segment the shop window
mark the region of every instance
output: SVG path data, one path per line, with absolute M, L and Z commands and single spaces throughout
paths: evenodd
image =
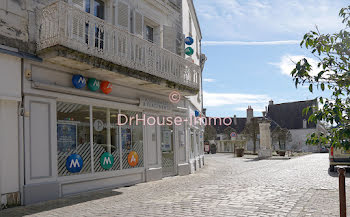
M 94 168 L 95 172 L 102 172 L 110 170 L 119 170 L 120 168 L 119 129 L 117 125 L 117 118 L 120 111 L 117 110 L 106 108 L 93 107 L 93 140 L 94 162 Z
M 122 153 L 122 169 L 129 169 L 134 168 L 143 167 L 144 162 L 143 161 L 143 125 L 140 121 L 137 126 L 136 121 L 131 121 L 131 119 L 136 117 L 137 114 L 139 118 L 142 118 L 142 114 L 137 112 L 125 111 L 121 110 L 122 117 L 120 121 L 123 125 L 120 126 L 120 133 Z
M 90 135 L 90 113 L 89 106 L 71 103 L 57 102 L 57 162 L 58 176 L 64 176 L 76 174 L 80 174 L 89 173 L 92 171 L 91 162 Z M 70 156 L 73 156 L 74 154 L 79 155 L 82 159 L 83 166 L 80 161 L 71 161 L 75 164 L 71 166 L 81 168 L 80 172 L 71 173 L 71 172 L 67 170 L 66 164 Z

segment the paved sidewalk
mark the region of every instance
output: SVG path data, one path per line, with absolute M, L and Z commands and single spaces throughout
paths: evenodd
M 337 189 L 338 181 L 337 174 L 328 172 L 328 154 L 316 154 L 299 157 L 288 160 L 260 160 L 241 158 L 234 158 L 232 154 L 218 154 L 214 155 L 207 155 L 205 160 L 206 166 L 195 174 L 181 177 L 172 177 L 153 182 L 139 184 L 135 186 L 97 192 L 88 193 L 30 206 L 13 208 L 0 211 L 0 216 L 100 216 L 335 216 L 339 215 L 338 193 Z M 349 190 L 350 182 L 346 182 Z

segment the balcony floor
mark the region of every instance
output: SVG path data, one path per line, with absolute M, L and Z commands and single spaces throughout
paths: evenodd
M 119 65 L 100 58 L 88 55 L 75 50 L 58 45 L 52 47 L 41 50 L 38 54 L 45 61 L 80 71 L 87 76 L 98 77 L 114 82 L 127 84 L 136 88 L 163 94 L 168 94 L 174 90 L 179 92 L 183 96 L 189 96 L 198 94 L 198 89 L 193 88 L 173 82 L 167 80 L 150 74 L 125 67 Z

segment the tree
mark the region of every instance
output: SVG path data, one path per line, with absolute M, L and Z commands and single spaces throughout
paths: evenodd
M 206 125 L 205 127 L 204 136 L 204 140 L 208 141 L 209 140 L 215 140 L 217 135 L 217 131 L 216 130 L 213 126 L 209 125 Z
M 311 31 L 305 35 L 300 44 L 301 47 L 306 46 L 317 59 L 317 66 L 322 70 L 315 75 L 311 74 L 312 67 L 305 57 L 297 63 L 291 74 L 295 83 L 296 87 L 307 84 L 311 93 L 315 87 L 323 91 L 328 90 L 332 93 L 330 97 L 318 97 L 319 102 L 323 105 L 321 109 L 317 110 L 317 107 L 304 109 L 303 114 L 307 113 L 312 110 L 313 112 L 308 121 L 315 122 L 321 121 L 332 124 L 334 126 L 327 134 L 320 133 L 318 134 L 314 133 L 308 138 L 307 143 L 316 145 L 321 144 L 330 144 L 335 147 L 343 147 L 348 150 L 350 146 L 350 100 L 349 96 L 350 88 L 350 32 L 348 31 L 350 27 L 350 6 L 340 9 L 339 15 L 343 20 L 346 27 L 337 33 L 331 34 L 321 34 L 316 26 L 316 31 Z
M 282 128 L 278 126 L 272 131 L 272 138 L 274 142 L 278 142 L 279 146 L 279 150 L 285 150 L 286 148 L 286 142 L 291 140 L 291 134 L 289 130 L 285 128 Z
M 227 138 L 230 139 L 231 137 L 231 133 L 236 131 L 231 127 L 229 126 L 225 128 L 223 132 L 224 134 L 224 136 L 225 134 Z
M 253 141 L 253 153 L 256 153 L 256 145 L 257 137 L 259 133 L 259 123 L 257 118 L 252 118 L 249 123 L 247 123 L 243 131 L 243 133 L 245 136 Z

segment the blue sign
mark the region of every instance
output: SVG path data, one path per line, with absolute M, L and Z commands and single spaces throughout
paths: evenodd
M 86 86 L 86 79 L 81 75 L 74 75 L 72 78 L 72 82 L 75 88 L 81 89 L 82 88 Z
M 69 172 L 74 173 L 79 173 L 81 170 L 83 166 L 83 160 L 80 155 L 77 154 L 73 154 L 69 156 L 66 161 L 66 168 Z
M 61 152 L 70 152 L 70 151 L 75 149 L 77 144 L 77 126 L 76 124 L 66 123 L 57 123 L 57 143 L 58 151 Z
M 195 117 L 199 117 L 200 116 L 200 112 L 197 110 L 195 110 Z
M 185 44 L 187 45 L 191 45 L 195 42 L 194 41 L 192 37 L 186 37 L 184 40 Z

